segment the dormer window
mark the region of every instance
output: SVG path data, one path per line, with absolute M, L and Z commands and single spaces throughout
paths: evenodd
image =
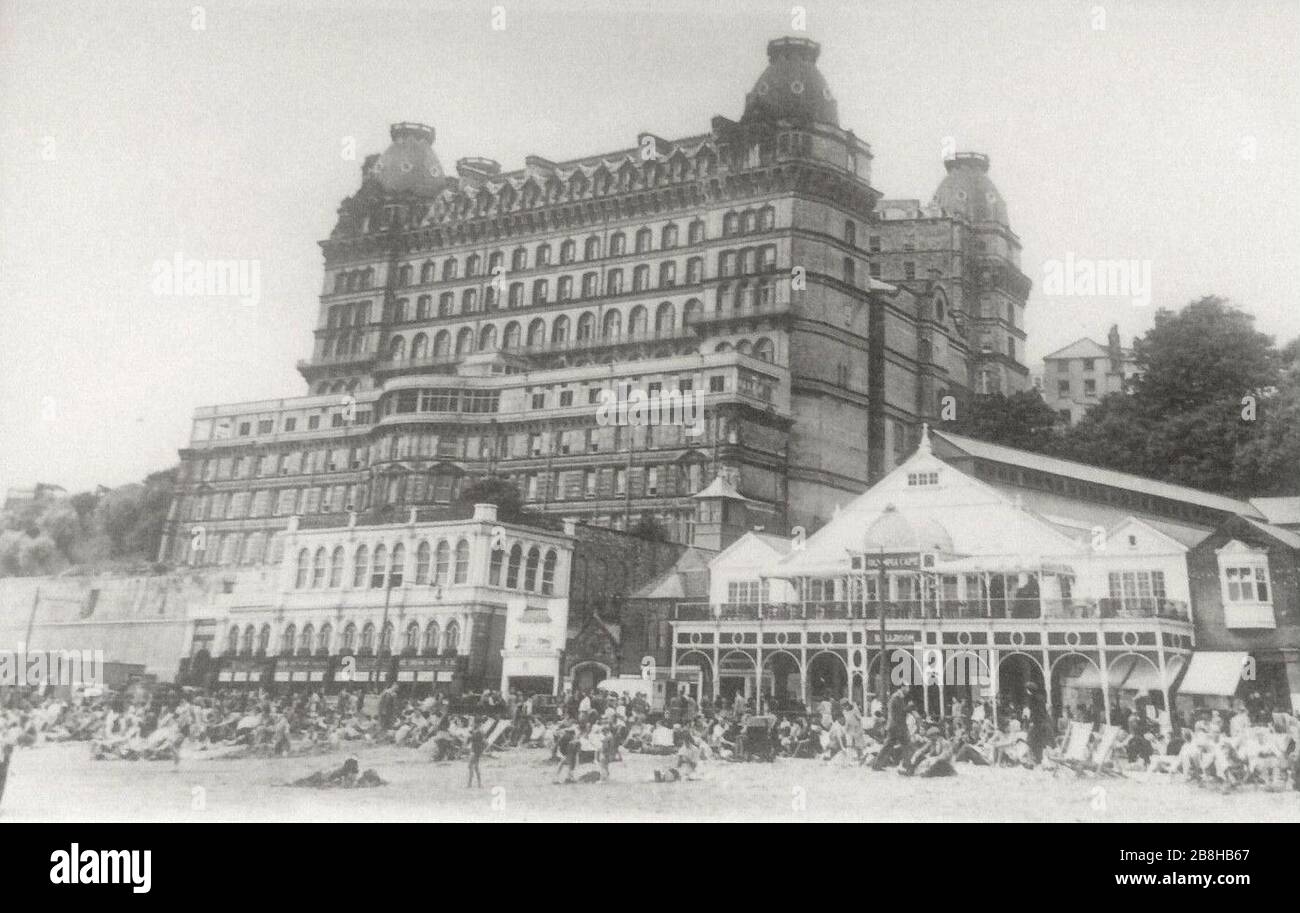
M 1225 626 L 1229 628 L 1276 628 L 1276 622 L 1272 604 L 1268 552 L 1233 539 L 1217 551 Z

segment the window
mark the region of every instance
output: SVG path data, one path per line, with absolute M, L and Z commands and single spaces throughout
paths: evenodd
M 385 579 L 387 558 L 388 554 L 385 546 L 380 545 L 375 548 L 371 565 L 370 588 L 383 588 Z
M 915 279 L 915 263 L 912 261 L 904 261 L 904 278 L 910 280 Z
M 455 559 L 454 582 L 458 584 L 466 583 L 468 579 L 469 560 L 470 550 L 468 542 L 462 539 L 457 543 L 455 551 Z
M 1058 394 L 1063 396 L 1070 394 L 1070 382 L 1067 380 L 1060 380 L 1058 383 Z
M 431 582 L 443 585 L 449 584 L 450 556 L 451 552 L 449 543 L 444 540 L 439 542 L 436 548 L 434 577 Z
M 518 587 L 520 567 L 522 562 L 523 553 L 521 545 L 515 544 L 512 548 L 510 552 L 506 578 L 506 588 L 514 589 Z
M 535 546 L 528 551 L 525 569 L 524 590 L 531 592 L 537 589 L 537 576 L 540 560 L 540 550 Z
M 1095 370 L 1095 359 L 1091 358 L 1082 359 L 1083 371 L 1091 371 Z
M 1126 571 L 1109 573 L 1109 591 L 1111 599 L 1116 600 L 1123 609 L 1156 609 L 1166 596 L 1165 581 L 1162 571 Z
M 769 601 L 769 584 L 767 580 L 728 581 L 728 603 L 735 604 L 757 604 Z
M 1089 378 L 1084 380 L 1084 394 L 1092 396 L 1096 394 L 1096 380 Z
M 922 486 L 937 485 L 939 480 L 939 476 L 938 472 L 928 472 L 924 473 L 909 473 L 907 476 L 907 484 L 910 486 Z
M 542 595 L 553 595 L 554 591 L 555 574 L 557 558 L 557 553 L 553 550 L 549 550 L 546 555 L 543 564 L 541 588 Z
M 531 397 L 531 408 L 536 410 L 545 408 L 545 393 L 534 393 Z
M 1222 568 L 1222 578 L 1224 585 L 1225 601 L 1235 603 L 1270 603 L 1268 572 L 1268 567 L 1254 564 L 1242 566 L 1226 566 Z
M 489 577 L 489 584 L 493 586 L 500 586 L 501 582 L 501 573 L 505 558 L 505 554 L 504 549 L 498 548 L 491 551 Z
M 720 393 L 725 392 L 726 386 L 726 379 L 724 375 L 714 375 L 709 378 L 709 393 Z

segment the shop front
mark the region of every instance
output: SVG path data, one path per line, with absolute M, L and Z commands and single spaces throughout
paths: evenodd
M 440 695 L 455 698 L 460 696 L 463 691 L 468 662 L 468 656 L 445 655 L 441 656 L 402 656 L 397 659 L 396 680 L 400 690 L 416 696 Z

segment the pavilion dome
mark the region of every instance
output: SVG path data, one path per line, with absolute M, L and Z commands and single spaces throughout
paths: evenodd
M 949 554 L 953 553 L 953 543 L 950 534 L 939 522 L 930 518 L 910 518 L 899 511 L 891 503 L 867 528 L 864 535 L 864 551 L 906 552 L 917 551 Z
M 769 42 L 767 50 L 769 64 L 747 96 L 742 123 L 765 120 L 785 120 L 821 123 L 838 126 L 837 104 L 825 79 L 815 65 L 821 49 L 818 43 L 806 38 L 784 37 Z
M 391 126 L 390 135 L 392 142 L 371 167 L 371 174 L 389 194 L 411 194 L 428 197 L 438 195 L 446 185 L 446 175 L 433 149 L 434 127 L 415 123 L 399 123 Z
M 994 222 L 1006 226 L 1010 226 L 1005 202 L 996 187 L 988 176 L 989 160 L 985 154 L 967 152 L 958 153 L 944 162 L 947 173 L 935 193 L 933 202 L 950 215 L 961 215 L 973 222 Z

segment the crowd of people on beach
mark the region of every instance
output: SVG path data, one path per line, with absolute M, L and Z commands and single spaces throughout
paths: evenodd
M 1256 695 L 1225 710 L 1201 710 L 1160 720 L 1142 703 L 1114 709 L 1109 720 L 1087 707 L 1066 708 L 1051 718 L 1042 693 L 1031 682 L 1021 702 L 988 703 L 954 700 L 945 713 L 924 714 L 901 686 L 882 701 L 869 694 L 863 708 L 849 700 L 824 698 L 796 712 L 773 713 L 738 694 L 730 701 L 697 700 L 684 691 L 656 711 L 640 693 L 566 691 L 557 698 L 488 691 L 478 695 L 412 697 L 392 685 L 377 694 L 356 687 L 328 696 L 319 690 L 273 695 L 260 691 L 175 689 L 159 694 L 107 694 L 79 699 L 11 693 L 0 710 L 0 744 L 22 747 L 69 740 L 89 742 L 96 759 L 172 760 L 209 753 L 278 756 L 328 752 L 371 743 L 417 748 L 435 762 L 468 761 L 468 785 L 483 783 L 478 763 L 485 754 L 529 747 L 548 749 L 555 782 L 608 781 L 612 764 L 633 752 L 666 756 L 654 777 L 662 782 L 696 778 L 705 764 L 795 758 L 923 777 L 955 776 L 959 765 L 1087 770 L 1115 775 L 1144 770 L 1231 789 L 1252 783 L 1268 789 L 1300 788 L 1300 726 L 1293 715 L 1276 712 Z

